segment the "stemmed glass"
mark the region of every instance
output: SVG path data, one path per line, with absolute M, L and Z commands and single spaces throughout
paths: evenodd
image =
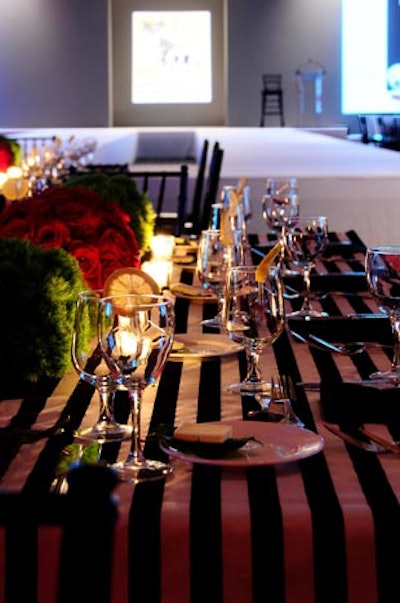
M 313 309 L 310 298 L 310 277 L 312 269 L 315 267 L 317 260 L 324 254 L 328 239 L 328 227 L 327 218 L 323 216 L 312 216 L 310 217 L 299 217 L 289 226 L 283 227 L 285 245 L 289 256 L 295 265 L 300 266 L 305 285 L 305 292 L 302 306 L 300 310 L 288 314 L 288 316 L 302 316 L 306 319 L 328 315 L 324 312 Z
M 281 252 L 280 256 L 282 276 L 292 275 L 293 271 L 288 268 L 288 263 L 287 252 L 284 243 L 284 230 L 290 228 L 296 218 L 298 217 L 300 209 L 300 202 L 298 193 L 297 180 L 294 176 L 289 178 L 267 178 L 266 193 L 262 199 L 262 215 L 265 222 L 272 232 L 282 244 Z M 291 299 L 299 295 L 285 295 Z
M 296 178 L 292 177 L 290 178 L 267 178 L 266 193 L 262 199 L 262 216 L 267 225 L 278 238 L 282 238 L 282 230 L 284 225 L 292 222 L 294 218 L 298 218 L 300 205 Z
M 143 392 L 145 388 L 156 383 L 162 372 L 172 347 L 175 321 L 174 306 L 172 299 L 161 295 L 137 294 L 106 297 L 102 300 L 99 318 L 99 332 L 102 351 L 115 379 L 128 390 L 133 428 L 131 449 L 126 460 L 113 466 L 120 480 L 134 483 L 162 478 L 171 472 L 170 464 L 145 458 L 142 447 L 141 432 L 141 413 Z
M 400 383 L 400 246 L 380 246 L 380 247 L 367 248 L 365 262 L 366 276 L 370 290 L 380 305 L 382 309 L 389 317 L 394 343 L 393 357 L 390 371 L 379 371 L 375 372 L 370 375 L 370 379 L 382 379 Z
M 271 383 L 263 381 L 259 365 L 260 357 L 265 348 L 270 345 L 279 337 L 284 327 L 284 307 L 282 286 L 278 267 L 274 265 L 270 267 L 263 282 L 259 282 L 256 277 L 257 266 L 236 266 L 229 269 L 226 280 L 226 292 L 223 316 L 225 328 L 230 339 L 244 346 L 247 360 L 247 375 L 242 382 L 228 386 L 229 391 L 243 395 L 254 395 L 271 391 Z
M 220 329 L 224 327 L 221 315 L 224 298 L 225 283 L 227 270 L 232 266 L 243 263 L 244 257 L 242 234 L 240 230 L 228 230 L 224 233 L 219 229 L 210 229 L 202 231 L 199 242 L 196 271 L 199 279 L 203 286 L 212 290 L 218 299 L 218 311 L 216 317 L 202 321 L 202 325 L 212 328 Z
M 75 316 L 72 338 L 71 353 L 73 365 L 81 380 L 86 382 L 95 387 L 99 394 L 100 404 L 100 412 L 97 421 L 93 426 L 80 428 L 75 433 L 78 439 L 86 441 L 96 441 L 102 443 L 113 441 L 120 441 L 131 436 L 132 430 L 130 426 L 118 423 L 115 419 L 113 412 L 114 394 L 117 388 L 117 384 L 103 359 L 99 342 L 97 326 L 100 300 L 103 294 L 103 290 L 86 290 L 79 293 L 77 297 Z

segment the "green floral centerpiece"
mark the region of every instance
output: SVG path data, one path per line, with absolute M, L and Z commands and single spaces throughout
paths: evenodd
M 0 348 L 0 363 L 2 374 L 2 381 L 6 380 L 10 383 L 33 382 L 42 377 L 61 377 L 71 365 L 70 350 L 76 298 L 79 291 L 87 287 L 78 263 L 68 252 L 62 249 L 53 249 L 45 250 L 26 241 L 10 238 L 0 238 L 0 295 L 2 302 L 0 317 L 0 326 L 2 340 Z

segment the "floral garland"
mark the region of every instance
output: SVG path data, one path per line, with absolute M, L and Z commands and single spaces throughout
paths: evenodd
M 140 252 L 136 237 L 129 225 L 130 218 L 119 205 L 102 199 L 97 192 L 78 186 L 74 188 L 53 187 L 46 190 L 42 194 L 16 201 L 6 206 L 0 213 L 0 237 L 15 238 L 29 241 L 34 245 L 44 248 L 62 248 L 76 258 L 88 286 L 93 289 L 102 288 L 108 275 L 117 268 L 126 267 L 140 267 Z

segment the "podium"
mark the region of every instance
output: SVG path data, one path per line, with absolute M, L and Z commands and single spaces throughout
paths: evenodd
M 326 72 L 324 67 L 319 63 L 309 58 L 308 61 L 296 69 L 295 73 L 297 86 L 299 111 L 299 125 L 319 125 L 319 118 L 323 112 L 323 83 Z M 311 119 L 312 123 L 305 124 L 307 116 Z

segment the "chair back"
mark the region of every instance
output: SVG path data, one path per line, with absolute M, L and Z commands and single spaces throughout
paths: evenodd
M 135 179 L 138 189 L 147 194 L 154 205 L 156 216 L 155 231 L 163 230 L 164 231 L 171 229 L 174 236 L 180 236 L 183 232 L 186 219 L 188 196 L 188 166 L 185 164 L 178 169 L 170 170 L 134 170 L 129 172 L 130 176 Z M 164 211 L 167 201 L 173 204 L 173 211 L 168 212 Z M 172 222 L 172 229 L 170 226 Z
M 208 228 L 211 214 L 211 207 L 216 201 L 218 190 L 224 152 L 217 141 L 214 145 L 210 161 L 205 194 L 203 202 L 203 207 L 201 213 L 201 217 L 198 223 L 197 235 L 203 230 Z
M 270 92 L 278 92 L 282 91 L 282 74 L 271 73 L 273 74 L 263 74 L 262 77 L 263 90 Z
M 206 169 L 209 145 L 209 141 L 205 138 L 203 144 L 194 190 L 192 207 L 190 219 L 191 221 L 190 234 L 198 234 L 198 219 L 200 215 L 203 196 Z

